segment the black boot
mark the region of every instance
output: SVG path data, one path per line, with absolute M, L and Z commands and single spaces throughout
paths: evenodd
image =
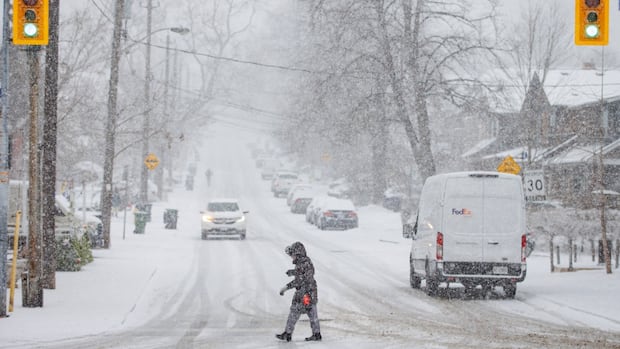
M 292 337 L 292 334 L 285 331 L 286 332 L 284 332 L 280 334 L 276 334 L 276 338 L 280 339 L 281 340 L 287 340 L 285 341 L 290 342 Z
M 310 337 L 305 338 L 305 341 L 320 341 L 322 340 L 322 336 L 321 336 L 320 332 L 316 333 L 315 333 Z

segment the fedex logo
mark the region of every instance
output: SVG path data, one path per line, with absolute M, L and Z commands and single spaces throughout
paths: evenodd
M 470 216 L 472 215 L 472 211 L 468 209 L 465 208 L 461 209 L 457 209 L 453 208 L 452 211 L 452 215 L 463 216 Z

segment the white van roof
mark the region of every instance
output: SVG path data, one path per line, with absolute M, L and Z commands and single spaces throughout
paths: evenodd
M 511 177 L 520 179 L 520 176 L 506 173 L 491 171 L 463 171 L 461 172 L 455 172 L 439 174 L 429 177 L 430 178 L 445 178 L 468 177 L 488 177 L 507 178 L 511 178 Z

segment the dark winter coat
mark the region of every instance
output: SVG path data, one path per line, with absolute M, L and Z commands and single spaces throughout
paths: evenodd
M 303 304 L 303 295 L 309 294 L 311 298 L 311 304 L 317 304 L 318 300 L 318 293 L 316 280 L 314 278 L 314 267 L 312 261 L 306 254 L 305 248 L 301 242 L 294 242 L 291 246 L 287 247 L 286 251 L 293 259 L 294 269 L 287 271 L 287 275 L 294 276 L 294 279 L 286 285 L 287 289 L 291 289 L 295 288 L 296 290 L 292 300 L 292 304 Z

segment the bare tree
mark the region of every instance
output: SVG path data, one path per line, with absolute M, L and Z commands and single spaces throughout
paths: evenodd
M 495 58 L 494 49 L 496 43 L 493 2 L 463 2 L 421 0 L 416 2 L 409 0 L 395 1 L 311 1 L 307 3 L 309 16 L 308 37 L 301 38 L 306 44 L 303 53 L 306 59 L 301 61 L 318 73 L 303 80 L 300 95 L 304 95 L 303 120 L 294 119 L 308 124 L 310 131 L 323 136 L 334 135 L 341 137 L 350 133 L 387 136 L 403 134 L 414 157 L 421 181 L 435 173 L 435 162 L 433 154 L 432 114 L 440 113 L 444 102 L 459 106 L 469 104 L 476 96 L 470 87 L 480 83 L 476 78 L 482 63 Z M 361 162 L 368 153 L 358 149 L 354 159 L 346 163 L 350 168 Z M 371 114 L 372 122 L 360 123 L 356 115 Z M 328 137 L 331 146 L 342 147 L 343 141 Z M 375 152 L 381 148 L 385 159 L 390 156 L 388 147 L 375 147 Z M 397 123 L 404 132 L 395 132 L 391 126 Z M 380 128 L 386 124 L 388 133 Z M 372 110 L 381 111 L 376 113 L 368 113 Z
M 215 0 L 201 6 L 197 6 L 193 3 L 187 5 L 187 17 L 190 21 L 190 28 L 193 33 L 190 38 L 190 46 L 194 52 L 207 52 L 216 57 L 224 57 L 235 44 L 238 39 L 251 28 L 255 12 L 253 1 L 245 0 Z M 194 110 L 198 111 L 214 98 L 215 88 L 220 77 L 220 70 L 222 66 L 222 60 L 210 58 L 195 54 L 194 59 L 201 69 L 201 75 L 199 93 L 200 97 L 196 101 Z
M 538 74 L 543 85 L 550 69 L 562 63 L 570 46 L 571 34 L 565 29 L 569 25 L 564 9 L 556 2 L 542 2 L 529 0 L 525 11 L 521 15 L 520 21 L 513 25 L 506 38 L 507 42 L 505 64 L 506 69 L 515 70 L 517 80 L 522 89 L 524 95 L 534 73 Z

